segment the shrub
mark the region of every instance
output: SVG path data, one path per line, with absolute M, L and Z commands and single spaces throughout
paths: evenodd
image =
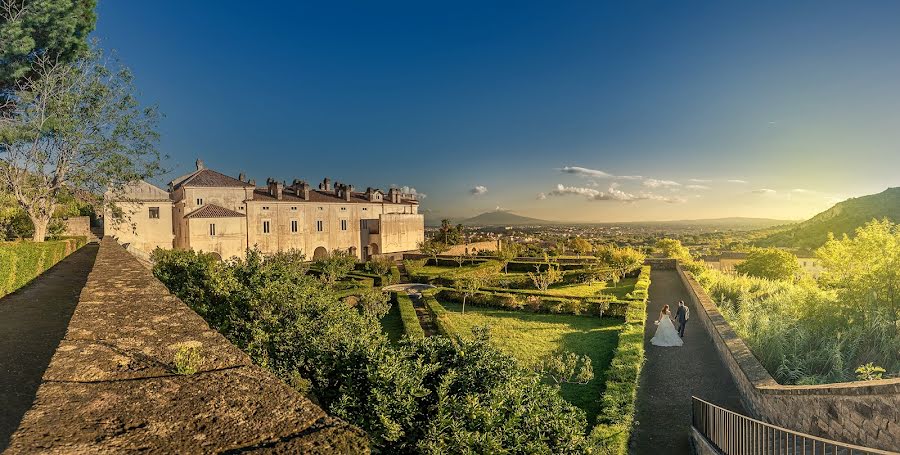
M 179 347 L 174 355 L 173 364 L 175 373 L 181 375 L 192 375 L 199 371 L 203 363 L 200 346 L 190 345 L 184 345 Z
M 54 240 L 34 243 L 29 241 L 11 242 L 0 242 L 0 296 L 10 293 L 23 286 L 85 244 L 87 240 L 83 237 Z
M 646 318 L 646 298 L 631 301 L 627 309 L 624 328 L 619 336 L 619 342 L 609 368 L 606 373 L 606 383 L 596 424 L 591 433 L 591 438 L 594 444 L 600 448 L 601 453 L 626 454 L 628 442 L 634 418 L 637 385 L 644 360 L 644 326 Z M 650 266 L 642 266 L 635 292 L 640 289 L 645 296 L 650 283 Z
M 414 339 L 420 339 L 425 337 L 424 329 L 423 331 L 411 299 L 408 295 L 402 292 L 394 293 L 394 299 L 398 307 L 403 325 L 405 334 Z

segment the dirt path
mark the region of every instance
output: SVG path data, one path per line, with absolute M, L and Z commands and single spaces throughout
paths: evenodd
M 67 329 L 69 321 L 77 305 L 80 293 L 91 270 L 99 248 L 97 244 L 88 244 L 72 254 L 19 290 L 0 299 L 0 400 L 3 410 L 0 414 L 0 451 L 4 450 L 26 411 L 30 409 L 42 376 Z
M 409 295 L 411 299 L 418 318 L 426 337 L 434 336 L 438 333 L 437 328 L 430 313 L 425 306 L 423 297 L 418 293 L 410 293 Z
M 710 337 L 695 317 L 687 323 L 683 347 L 659 347 L 649 344 L 657 327 L 653 324 L 664 304 L 669 304 L 673 309 L 681 299 L 688 303 L 692 315 L 696 315 L 698 310 L 690 302 L 687 291 L 675 270 L 653 270 L 651 274 L 650 300 L 645 335 L 646 362 L 641 376 L 636 407 L 636 421 L 630 445 L 630 454 L 690 454 L 691 396 L 694 395 L 736 412 L 743 412 L 737 389 L 725 366 L 721 361 Z

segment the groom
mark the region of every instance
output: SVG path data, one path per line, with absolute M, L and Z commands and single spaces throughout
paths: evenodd
M 678 332 L 679 336 L 683 338 L 686 324 L 688 320 L 689 316 L 689 310 L 685 304 L 683 300 L 679 302 L 679 306 L 676 314 L 676 318 L 679 324 L 678 328 Z

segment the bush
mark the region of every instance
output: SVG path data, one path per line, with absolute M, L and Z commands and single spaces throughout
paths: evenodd
M 58 240 L 54 240 L 34 243 L 29 241 L 11 242 L 0 242 L 0 296 L 8 294 L 23 286 L 79 248 L 86 244 L 86 240 L 83 236 Z
M 405 334 L 414 339 L 420 339 L 425 337 L 424 329 L 423 331 L 411 299 L 407 294 L 401 292 L 397 293 L 393 293 L 394 300 L 398 306 L 404 328 Z
M 627 308 L 625 326 L 619 336 L 619 342 L 609 368 L 606 373 L 606 382 L 603 396 L 601 398 L 601 410 L 597 418 L 597 424 L 591 432 L 592 442 L 602 449 L 602 453 L 626 454 L 628 442 L 634 418 L 636 394 L 639 377 L 644 360 L 644 328 L 646 317 L 646 297 L 639 300 L 633 300 Z M 650 284 L 650 266 L 642 266 L 635 291 L 645 296 Z

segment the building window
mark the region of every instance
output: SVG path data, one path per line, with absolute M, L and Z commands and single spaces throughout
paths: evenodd
M 149 218 L 153 219 L 157 219 L 160 218 L 160 214 L 159 207 L 150 207 L 149 210 Z
M 266 234 L 270 233 L 270 222 L 268 221 L 263 221 L 262 226 L 262 230 L 264 234 Z
M 318 207 L 318 210 L 321 211 L 323 210 L 323 207 L 319 206 L 321 207 Z
M 196 203 L 198 206 L 202 206 L 203 204 L 203 200 L 202 198 L 198 198 L 196 199 Z
M 296 220 L 291 220 L 291 232 L 294 233 L 298 232 L 298 221 Z
M 268 206 L 264 206 L 263 205 L 262 210 L 269 210 L 269 207 Z
M 362 208 L 363 211 L 367 211 L 367 208 Z
M 348 222 L 347 220 L 341 220 L 341 229 L 342 231 L 346 231 L 347 230 Z
M 216 234 L 216 228 L 215 224 L 210 224 L 209 227 L 210 236 L 215 236 Z
M 323 232 L 324 230 L 324 224 L 322 220 L 317 220 L 316 223 L 316 227 L 318 232 Z
M 345 211 L 347 210 L 346 207 L 341 207 L 340 209 L 341 211 Z
M 291 209 L 292 211 L 296 211 L 297 209 L 297 207 L 296 206 L 292 206 Z

